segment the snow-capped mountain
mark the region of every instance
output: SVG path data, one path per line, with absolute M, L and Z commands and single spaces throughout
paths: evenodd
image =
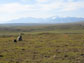
M 29 17 L 27 18 L 22 18 L 9 21 L 8 23 L 68 23 L 75 22 L 84 21 L 84 18 L 71 17 L 53 17 L 42 19 L 44 18 L 35 18 Z

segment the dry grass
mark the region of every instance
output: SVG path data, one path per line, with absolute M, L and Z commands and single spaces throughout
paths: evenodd
M 59 34 L 55 33 L 41 33 L 37 34 L 24 34 L 23 37 L 23 41 L 15 43 L 13 42 L 13 38 L 14 40 L 17 36 L 18 35 L 14 36 L 13 35 L 11 36 L 5 36 L 7 37 L 1 36 L 0 39 L 0 63 L 84 63 L 84 36 L 83 32 L 82 34 L 71 34 L 57 33 Z

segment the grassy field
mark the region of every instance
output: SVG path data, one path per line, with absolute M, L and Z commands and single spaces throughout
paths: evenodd
M 38 27 L 40 26 L 32 27 L 12 27 L 14 28 L 10 27 L 0 27 L 0 55 L 0 63 L 84 63 L 84 30 L 83 26 L 78 26 L 80 25 L 74 26 L 73 24 L 73 28 L 69 26 L 70 27 L 63 26 L 65 27 L 61 26 L 58 26 L 58 27 L 54 25 L 55 26 L 42 26 Z M 23 35 L 23 41 L 19 41 L 16 43 L 13 42 L 14 39 L 17 38 L 17 37 L 20 32 L 24 33 L 23 34 L 22 37 Z

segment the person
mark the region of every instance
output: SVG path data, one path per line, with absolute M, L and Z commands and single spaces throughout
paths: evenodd
M 22 41 L 22 35 L 21 34 L 17 37 L 17 41 Z

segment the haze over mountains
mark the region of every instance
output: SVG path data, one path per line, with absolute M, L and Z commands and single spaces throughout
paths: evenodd
M 35 18 L 30 17 L 26 18 L 23 18 L 12 20 L 6 23 L 70 23 L 75 22 L 84 21 L 84 18 L 71 17 L 55 17 L 43 18 Z

